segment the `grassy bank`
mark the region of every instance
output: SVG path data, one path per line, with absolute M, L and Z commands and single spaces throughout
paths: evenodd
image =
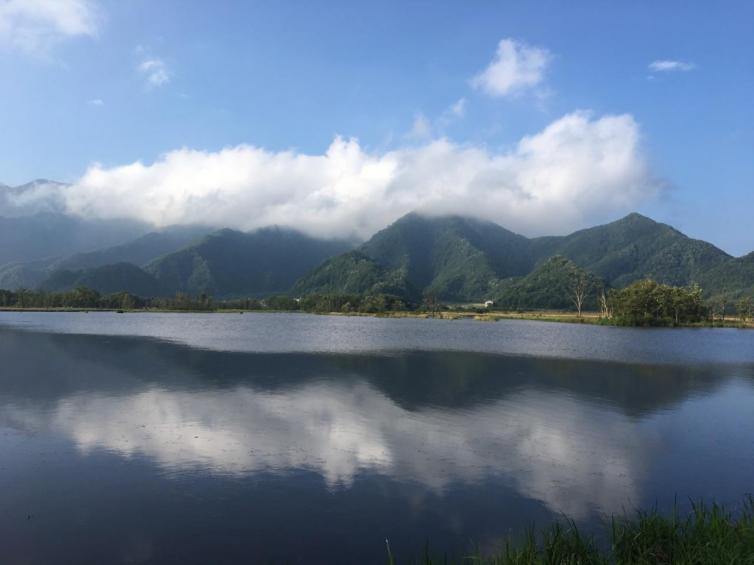
M 208 313 L 223 314 L 286 313 L 304 313 L 320 315 L 395 318 L 409 318 L 453 320 L 473 320 L 487 322 L 493 322 L 501 320 L 520 320 L 599 325 L 615 325 L 609 320 L 600 317 L 599 312 L 584 312 L 579 317 L 576 312 L 562 311 L 502 311 L 494 310 L 484 311 L 480 309 L 459 307 L 430 313 L 418 310 L 387 311 L 374 313 L 356 312 L 312 312 L 300 310 L 246 310 L 234 308 L 190 309 L 140 308 L 124 310 L 109 308 L 35 308 L 0 307 L 0 312 L 82 312 L 155 313 Z M 690 324 L 682 324 L 676 327 L 708 328 L 712 327 L 723 328 L 754 328 L 754 319 L 743 322 L 737 318 L 729 316 L 724 319 L 717 318 L 714 323 L 707 321 Z
M 405 563 L 437 564 L 452 563 L 491 565 L 603 565 L 718 564 L 754 564 L 754 501 L 750 496 L 740 512 L 734 515 L 721 506 L 696 504 L 688 515 L 681 516 L 677 510 L 667 517 L 655 512 L 639 513 L 634 519 L 613 519 L 608 527 L 608 542 L 603 547 L 592 538 L 581 533 L 573 522 L 556 524 L 538 534 L 531 531 L 521 540 L 509 542 L 495 554 L 486 556 L 474 555 L 453 560 L 445 556 L 432 556 L 428 550 L 419 558 L 402 561 L 392 554 L 388 542 L 387 563 L 394 565 Z
M 380 317 L 415 317 L 454 320 L 468 319 L 481 321 L 516 320 L 541 321 L 563 323 L 602 325 L 616 325 L 610 319 L 602 318 L 598 312 L 583 312 L 580 317 L 576 312 L 562 311 L 478 311 L 466 309 L 450 309 L 431 314 L 422 312 L 410 311 L 389 312 L 374 314 L 359 314 L 363 315 L 372 315 Z M 734 316 L 728 316 L 723 319 L 718 318 L 713 322 L 706 320 L 701 322 L 681 324 L 674 327 L 701 327 L 754 328 L 754 320 L 742 321 Z M 344 315 L 339 313 L 332 313 L 338 315 Z

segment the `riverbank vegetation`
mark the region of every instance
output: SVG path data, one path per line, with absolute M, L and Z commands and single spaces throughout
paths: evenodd
M 642 280 L 619 290 L 611 290 L 603 301 L 603 313 L 606 318 L 614 320 L 618 325 L 641 326 L 675 326 L 699 323 L 714 314 L 713 310 L 704 303 L 701 287 L 695 286 L 686 288 L 660 284 L 651 280 Z
M 238 310 L 243 311 L 296 311 L 320 313 L 363 313 L 368 314 L 415 311 L 425 311 L 421 306 L 405 302 L 397 297 L 385 294 L 367 295 L 311 295 L 299 298 L 283 295 L 273 295 L 263 299 L 247 298 L 216 300 L 205 294 L 193 296 L 181 292 L 172 297 L 143 298 L 124 292 L 104 295 L 83 286 L 70 291 L 58 292 L 24 290 L 14 291 L 0 290 L 0 308 L 23 310 L 125 310 L 206 311 Z
M 217 300 L 206 294 L 194 296 L 182 292 L 170 297 L 145 298 L 122 292 L 104 295 L 85 287 L 59 292 L 36 290 L 0 291 L 0 310 L 50 310 L 176 311 L 208 312 L 223 311 L 281 311 L 352 315 L 375 315 L 397 317 L 432 317 L 446 319 L 474 319 L 488 321 L 504 319 L 518 319 L 630 326 L 705 326 L 754 327 L 754 304 L 751 298 L 743 298 L 732 304 L 706 301 L 699 286 L 681 287 L 661 284 L 651 280 L 638 281 L 621 289 L 606 289 L 584 279 L 574 281 L 571 310 L 512 308 L 495 304 L 445 304 L 430 292 L 419 302 L 411 302 L 390 294 L 312 294 L 299 297 L 276 295 L 260 298 L 237 298 Z M 581 308 L 585 304 L 595 305 L 588 310 Z
M 473 555 L 454 560 L 445 556 L 433 557 L 427 548 L 419 559 L 402 561 L 392 554 L 388 542 L 387 563 L 394 565 L 402 563 L 420 563 L 426 565 L 445 563 L 458 563 L 486 565 L 625 565 L 704 564 L 754 564 L 754 502 L 750 496 L 740 512 L 735 515 L 719 505 L 694 504 L 691 512 L 683 516 L 677 509 L 667 516 L 656 511 L 642 512 L 633 518 L 612 519 L 607 529 L 607 542 L 600 542 L 581 532 L 573 521 L 558 523 L 538 533 L 530 530 L 522 540 L 510 540 L 496 553 L 489 555 Z

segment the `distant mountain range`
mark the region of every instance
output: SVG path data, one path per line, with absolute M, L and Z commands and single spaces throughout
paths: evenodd
M 0 266 L 12 262 L 28 262 L 54 259 L 80 252 L 86 252 L 127 242 L 148 232 L 150 227 L 141 223 L 124 220 L 115 221 L 87 220 L 58 213 L 42 212 L 31 216 L 15 217 L 0 217 Z
M 176 226 L 140 235 L 145 230 L 144 226 L 122 230 L 118 223 L 94 225 L 59 215 L 39 214 L 31 217 L 11 219 L 14 226 L 22 226 L 22 233 L 32 233 L 29 239 L 23 240 L 20 233 L 15 234 L 15 241 L 32 261 L 22 262 L 17 260 L 20 250 L 13 253 L 0 244 L 0 253 L 15 259 L 0 266 L 0 287 L 9 289 L 42 287 L 58 289 L 63 288 L 62 281 L 75 280 L 71 273 L 63 277 L 60 273 L 76 272 L 83 276 L 83 271 L 94 271 L 98 268 L 119 263 L 128 263 L 141 267 L 162 256 L 178 250 L 212 232 L 212 228 L 197 226 Z M 0 218 L 0 231 L 5 219 Z M 104 247 L 97 249 L 96 241 Z M 40 224 L 44 227 L 34 231 Z M 66 253 L 70 249 L 74 254 Z
M 247 233 L 203 226 L 175 226 L 155 231 L 135 222 L 92 221 L 71 217 L 53 210 L 23 216 L 0 218 L 0 289 L 39 288 L 58 291 L 84 285 L 104 293 L 126 291 L 143 296 L 205 293 L 217 297 L 260 297 L 272 294 L 393 294 L 415 302 L 428 292 L 445 301 L 470 302 L 490 299 L 510 307 L 564 308 L 570 305 L 565 281 L 577 271 L 607 286 L 621 287 L 644 277 L 675 285 L 701 284 L 707 297 L 736 298 L 745 295 L 754 296 L 754 253 L 736 259 L 709 243 L 689 238 L 673 228 L 635 213 L 617 221 L 562 236 L 527 238 L 490 222 L 459 216 L 430 217 L 414 213 L 406 215 L 358 246 L 354 242 L 316 239 L 291 229 L 272 227 Z M 5 201 L 20 203 L 21 189 L 0 188 L 0 211 Z M 26 185 L 28 190 L 64 190 L 64 185 L 47 186 L 48 180 Z
M 493 223 L 462 217 L 431 218 L 411 213 L 378 233 L 354 252 L 330 259 L 298 282 L 293 291 L 300 294 L 328 292 L 369 293 L 389 289 L 415 300 L 428 291 L 444 300 L 461 302 L 488 299 L 529 307 L 559 307 L 563 300 L 555 290 L 569 270 L 577 268 L 602 280 L 607 286 L 620 287 L 643 278 L 651 278 L 667 284 L 686 285 L 697 282 L 711 295 L 723 295 L 733 298 L 743 294 L 754 294 L 754 254 L 741 258 L 734 258 L 709 243 L 692 239 L 671 227 L 635 213 L 615 222 L 579 231 L 567 236 L 528 238 L 515 234 Z M 544 286 L 548 289 L 544 294 L 536 290 Z M 550 301 L 534 296 L 549 295 Z M 565 260 L 552 262 L 554 256 Z
M 96 290 L 102 294 L 110 294 L 125 291 L 137 296 L 148 297 L 159 296 L 167 294 L 168 290 L 163 288 L 155 278 L 137 266 L 129 263 L 115 263 L 78 271 L 72 271 L 63 269 L 53 271 L 40 285 L 41 290 L 54 291 L 61 291 L 79 287 L 84 287 Z
M 344 241 L 315 239 L 294 230 L 272 227 L 247 233 L 226 229 L 212 233 L 193 245 L 155 260 L 144 268 L 152 275 L 161 287 L 171 292 L 185 292 L 191 294 L 207 293 L 216 296 L 255 296 L 288 292 L 299 278 L 328 258 L 349 249 L 350 244 Z
M 62 291 L 81 286 L 94 289 L 104 294 L 122 291 L 145 297 L 174 295 L 180 292 L 194 295 L 205 294 L 217 297 L 255 297 L 288 292 L 299 278 L 328 258 L 352 247 L 351 242 L 315 239 L 293 230 L 274 227 L 247 233 L 226 229 L 206 233 L 206 228 L 177 227 L 143 236 L 129 243 L 86 254 L 79 254 L 51 263 L 13 264 L 0 269 L 0 288 L 12 286 L 6 283 L 34 282 L 34 285 L 21 285 L 51 291 Z

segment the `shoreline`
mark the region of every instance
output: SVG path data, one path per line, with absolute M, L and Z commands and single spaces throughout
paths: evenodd
M 90 313 L 104 312 L 124 314 L 159 313 L 194 314 L 254 314 L 258 313 L 277 314 L 287 314 L 296 313 L 326 316 L 370 317 L 379 318 L 404 318 L 452 320 L 470 320 L 484 322 L 495 322 L 501 320 L 512 320 L 535 321 L 556 323 L 599 325 L 613 327 L 707 328 L 754 329 L 754 320 L 743 322 L 739 319 L 730 317 L 712 322 L 703 322 L 673 326 L 623 326 L 604 319 L 596 312 L 583 312 L 580 318 L 575 312 L 559 311 L 527 311 L 523 312 L 507 311 L 498 311 L 480 312 L 463 309 L 447 310 L 434 313 L 409 311 L 391 311 L 370 313 L 366 312 L 319 312 L 299 310 L 257 310 L 223 309 L 202 310 L 154 309 L 139 308 L 134 309 L 90 308 L 32 308 L 0 307 L 0 313 L 6 312 L 21 313 Z

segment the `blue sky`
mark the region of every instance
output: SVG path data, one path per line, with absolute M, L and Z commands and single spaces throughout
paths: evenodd
M 15 185 L 40 177 L 82 184 L 70 206 L 83 214 L 144 216 L 158 224 L 193 220 L 209 209 L 215 221 L 239 227 L 256 226 L 227 211 L 245 207 L 244 218 L 258 213 L 260 222 L 304 223 L 309 232 L 326 233 L 326 225 L 351 226 L 361 236 L 414 205 L 444 212 L 453 209 L 453 199 L 476 202 L 489 218 L 528 234 L 559 232 L 614 218 L 634 208 L 739 255 L 754 249 L 754 236 L 749 224 L 754 204 L 754 4 L 747 2 L 448 2 L 239 2 L 31 0 L 0 0 L 0 70 L 5 78 L 0 93 L 0 181 Z M 589 170 L 552 169 L 553 152 L 569 154 L 563 137 L 574 137 L 586 156 L 596 150 L 581 137 L 598 146 L 620 139 L 608 162 L 630 151 L 632 162 L 618 171 L 595 171 L 593 187 Z M 583 119 L 532 158 L 522 142 L 577 112 Z M 326 155 L 336 136 L 359 141 L 321 170 L 294 157 Z M 211 187 L 191 184 L 213 154 L 227 173 Z M 541 205 L 505 201 L 533 186 L 521 176 L 562 185 L 560 189 L 531 188 Z M 518 68 L 503 60 L 499 75 L 482 73 L 495 64 L 501 41 L 507 41 Z M 360 171 L 343 186 L 323 188 L 343 166 L 350 172 L 356 162 Z M 429 163 L 428 153 L 460 164 L 448 172 Z M 162 208 L 182 197 L 189 199 L 158 217 L 145 207 Z M 374 208 L 397 192 L 401 195 L 370 222 Z M 297 177 L 280 176 L 274 167 L 299 168 Z M 135 174 L 128 164 L 165 165 Z M 628 116 L 632 122 L 602 123 L 611 116 Z M 256 148 L 264 153 L 222 151 L 240 147 Z M 573 190 L 573 211 L 562 203 Z M 469 180 L 466 192 L 449 186 Z M 309 192 L 289 187 L 309 182 Z M 484 164 L 471 151 L 485 152 Z M 269 179 L 263 186 L 247 177 Z M 144 207 L 131 205 L 144 195 Z M 439 139 L 452 146 L 436 148 Z

